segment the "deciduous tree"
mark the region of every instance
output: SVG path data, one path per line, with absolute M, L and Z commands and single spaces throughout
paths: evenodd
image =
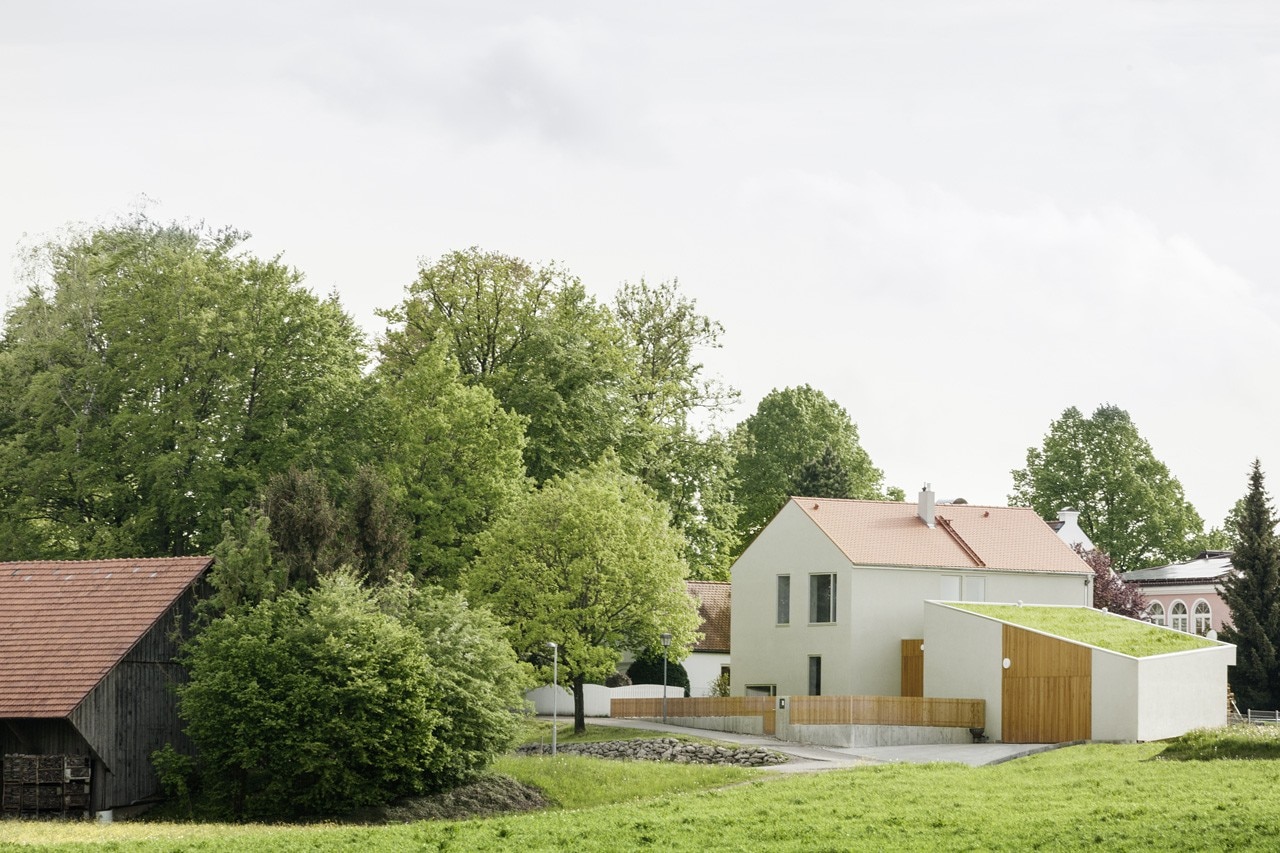
M 1084 550 L 1078 543 L 1074 549 L 1094 572 L 1093 585 L 1093 607 L 1135 619 L 1142 619 L 1148 604 L 1140 586 L 1134 583 L 1127 582 L 1113 569 L 1109 556 L 1099 549 Z
M 1095 545 L 1110 555 L 1116 570 L 1125 571 L 1186 558 L 1194 553 L 1203 529 L 1203 521 L 1185 498 L 1181 484 L 1157 458 L 1126 412 L 1118 407 L 1108 405 L 1099 407 L 1088 419 L 1072 406 L 1052 423 L 1041 447 L 1028 448 L 1025 468 L 1013 471 L 1014 490 L 1009 499 L 1011 505 L 1031 506 L 1044 518 L 1053 518 L 1061 508 L 1070 507 L 1080 511 L 1079 524 Z
M 583 684 L 604 679 L 615 670 L 623 649 L 659 649 L 662 632 L 672 633 L 672 657 L 682 659 L 692 646 L 699 621 L 695 605 L 686 590 L 680 536 L 670 528 L 668 510 L 647 487 L 623 472 L 612 457 L 586 469 L 553 479 L 511 507 L 479 540 L 479 555 L 468 573 L 467 584 L 473 601 L 488 605 L 511 630 L 515 649 L 539 667 L 539 674 L 549 680 L 553 655 L 547 643 L 559 644 L 559 674 L 572 688 L 575 701 L 575 730 L 585 730 Z
M 806 463 L 820 458 L 828 445 L 848 475 L 848 498 L 884 499 L 883 472 L 873 465 L 869 456 L 859 443 L 858 430 L 846 410 L 817 389 L 805 385 L 769 392 L 754 412 L 735 429 L 737 501 L 740 511 L 738 527 L 743 542 L 749 541 L 782 506 Z
M 1265 479 L 1259 461 L 1255 460 L 1249 477 L 1249 488 L 1238 518 L 1232 560 L 1234 569 L 1220 584 L 1220 595 L 1231 613 L 1232 625 L 1223 627 L 1219 638 L 1237 646 L 1237 662 L 1229 672 L 1229 679 L 1239 705 L 1244 708 L 1272 710 L 1280 708 L 1280 545 L 1276 533 L 1277 519 L 1265 486 Z

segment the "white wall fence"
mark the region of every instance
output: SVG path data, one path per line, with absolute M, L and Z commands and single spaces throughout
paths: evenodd
M 612 699 L 617 698 L 661 698 L 663 694 L 663 685 L 633 685 L 613 688 L 587 683 L 584 687 L 584 714 L 589 717 L 609 717 Z M 564 716 L 573 716 L 574 704 L 571 692 L 563 688 L 546 685 L 527 692 L 526 699 L 532 702 L 538 715 L 550 715 L 554 713 Z M 669 698 L 683 697 L 683 689 L 669 685 L 667 689 Z

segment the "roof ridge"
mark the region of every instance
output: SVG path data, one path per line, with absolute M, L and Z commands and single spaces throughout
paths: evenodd
M 986 567 L 985 563 L 977 553 L 952 526 L 949 520 L 940 515 L 936 515 L 935 521 L 944 531 L 948 533 L 959 546 L 974 563 L 978 567 Z

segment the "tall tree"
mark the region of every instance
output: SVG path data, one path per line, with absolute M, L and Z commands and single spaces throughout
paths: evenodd
M 472 601 L 487 605 L 510 628 L 514 649 L 538 666 L 543 678 L 551 675 L 552 654 L 547 643 L 559 644 L 559 675 L 573 687 L 576 732 L 585 730 L 583 687 L 588 681 L 602 680 L 615 670 L 623 649 L 658 650 L 662 632 L 672 633 L 671 656 L 681 660 L 694 645 L 699 618 L 692 599 L 687 593 L 679 535 L 671 529 L 666 508 L 643 483 L 622 472 L 615 459 L 607 459 L 586 469 L 553 479 L 515 505 L 480 537 L 479 553 L 466 578 Z
M 817 389 L 804 385 L 772 391 L 762 399 L 755 412 L 737 426 L 734 436 L 736 452 L 737 503 L 740 509 L 738 528 L 744 542 L 754 536 L 782 506 L 806 463 L 820 458 L 828 445 L 848 476 L 849 498 L 884 499 L 883 472 L 874 466 L 859 442 L 858 430 L 846 410 Z
M 360 452 L 363 345 L 359 331 L 334 299 L 319 300 L 302 286 L 300 274 L 275 260 L 262 260 L 240 251 L 243 233 L 154 223 L 138 218 L 43 246 L 37 267 L 47 273 L 6 316 L 0 350 L 0 511 L 7 515 L 0 527 L 19 525 L 35 556 L 166 555 L 207 549 L 219 540 L 223 508 L 248 506 L 271 474 L 297 465 L 349 471 Z
M 736 538 L 732 508 L 722 484 L 732 464 L 724 437 L 714 431 L 715 420 L 738 398 L 736 390 L 705 374 L 698 352 L 719 347 L 723 326 L 697 310 L 696 302 L 683 294 L 677 280 L 650 285 L 643 278 L 637 283 L 625 283 L 615 296 L 614 311 L 625 336 L 632 365 L 628 386 L 631 407 L 618 450 L 625 469 L 637 476 L 670 506 L 674 524 L 686 537 L 685 555 L 696 578 L 726 578 Z
M 579 280 L 554 263 L 537 268 L 521 259 L 474 248 L 452 252 L 431 263 L 424 261 L 402 304 L 384 314 L 391 324 L 382 344 L 382 364 L 396 371 L 434 343 L 444 345 L 465 378 L 490 390 L 502 406 L 523 416 L 527 422 L 524 456 L 528 473 L 537 482 L 588 464 L 618 445 L 624 431 L 629 361 L 621 331 L 608 310 L 589 296 Z
M 1067 408 L 1051 425 L 1041 447 L 1028 448 L 1025 468 L 1013 471 L 1014 490 L 1008 499 L 1011 505 L 1032 506 L 1042 517 L 1051 518 L 1064 507 L 1080 510 L 1079 524 L 1096 546 L 1111 556 L 1115 569 L 1125 571 L 1186 558 L 1194 554 L 1203 530 L 1203 521 L 1185 497 L 1181 483 L 1155 455 L 1125 410 L 1105 404 L 1086 419 L 1076 407 Z
M 408 562 L 411 572 L 420 579 L 450 587 L 456 584 L 461 571 L 474 554 L 474 538 L 491 523 L 494 517 L 527 487 L 522 459 L 524 418 L 504 409 L 486 388 L 466 383 L 444 345 L 437 343 L 418 351 L 412 359 L 380 365 L 374 377 L 378 391 L 374 401 L 378 424 L 372 439 L 389 481 L 398 496 L 410 530 Z
M 1234 569 L 1220 584 L 1220 594 L 1230 611 L 1233 625 L 1223 627 L 1219 638 L 1237 646 L 1237 664 L 1229 671 L 1229 679 L 1239 704 L 1245 708 L 1273 710 L 1280 707 L 1280 545 L 1276 533 L 1277 519 L 1266 489 L 1260 462 L 1255 459 L 1249 478 L 1249 488 L 1239 515 L 1232 561 Z

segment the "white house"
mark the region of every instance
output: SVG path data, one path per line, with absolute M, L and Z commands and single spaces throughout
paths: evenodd
M 698 602 L 698 609 L 702 622 L 699 628 L 702 638 L 694 647 L 690 655 L 682 662 L 689 677 L 691 697 L 710 696 L 714 684 L 721 675 L 730 671 L 731 584 L 722 582 L 700 581 L 686 581 L 689 594 Z
M 923 639 L 926 600 L 1017 602 L 1088 606 L 1092 599 L 1092 571 L 1030 508 L 988 507 L 964 504 L 936 505 L 934 493 L 926 486 L 915 503 L 805 498 L 792 497 L 739 558 L 732 569 L 732 695 L 904 695 L 906 641 Z
M 1079 524 L 1080 511 L 1069 508 L 1059 509 L 1058 520 L 1047 522 L 1050 526 L 1068 546 L 1074 547 L 1078 544 L 1083 552 L 1095 550 L 1094 544 Z

